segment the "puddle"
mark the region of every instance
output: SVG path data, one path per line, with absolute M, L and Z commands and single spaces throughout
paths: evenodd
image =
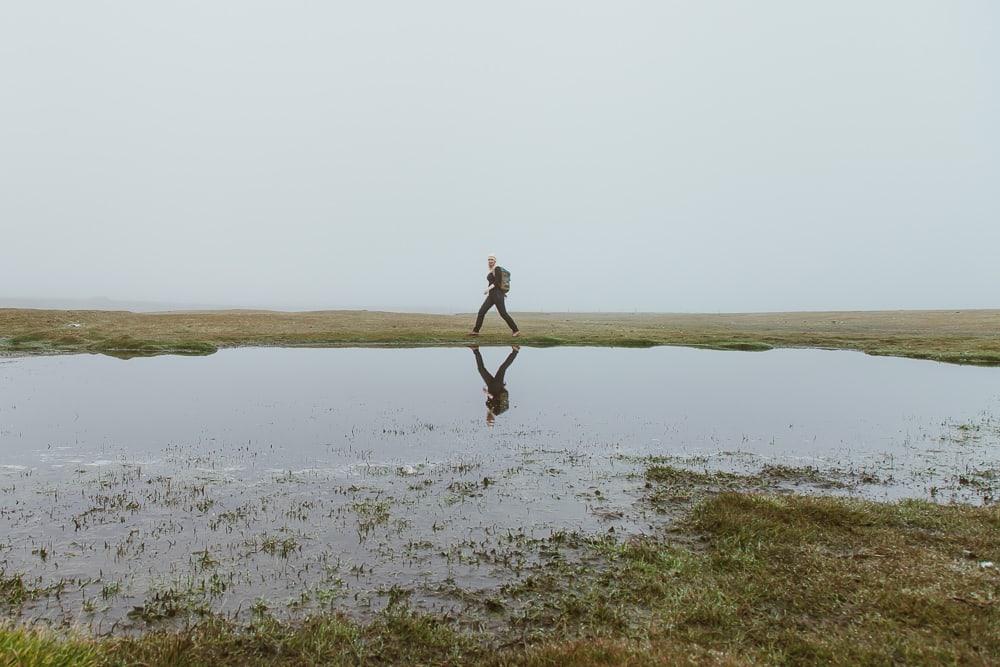
M 613 534 L 624 539 L 663 521 L 643 504 L 643 471 L 652 463 L 696 470 L 759 474 L 772 488 L 888 499 L 912 497 L 944 502 L 991 502 L 1000 489 L 1000 370 L 803 349 L 745 353 L 668 348 L 638 350 L 587 348 L 535 349 L 483 348 L 479 356 L 467 349 L 237 349 L 202 358 L 161 357 L 123 361 L 101 356 L 28 357 L 0 366 L 0 573 L 23 583 L 22 616 L 115 631 L 211 610 L 239 618 L 262 608 L 289 616 L 333 608 L 364 617 L 405 590 L 413 603 L 432 610 L 449 606 L 449 591 L 487 588 L 516 576 L 539 557 L 537 542 L 566 534 Z

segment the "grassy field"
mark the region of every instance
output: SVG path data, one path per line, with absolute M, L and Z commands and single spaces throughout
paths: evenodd
M 800 347 L 859 350 L 869 354 L 921 358 L 961 364 L 1000 365 L 1000 310 L 973 310 L 965 311 L 910 311 L 732 314 L 592 314 L 514 313 L 522 331 L 521 344 L 529 346 L 579 345 L 645 347 L 659 345 L 676 345 L 738 350 L 765 350 L 778 347 Z M 330 311 L 295 313 L 263 311 L 232 311 L 153 313 L 0 309 L 0 353 L 43 354 L 77 352 L 101 353 L 124 357 L 160 354 L 209 354 L 220 348 L 240 346 L 451 346 L 468 344 L 472 315 L 437 315 L 355 311 Z M 478 343 L 488 344 L 511 342 L 509 332 L 495 314 L 491 313 Z
M 540 546 L 545 558 L 533 573 L 470 603 L 470 612 L 448 617 L 415 612 L 403 596 L 363 624 L 336 614 L 317 615 L 298 623 L 282 623 L 264 613 L 248 625 L 238 626 L 211 615 L 183 629 L 154 630 L 138 636 L 94 639 L 70 632 L 0 625 L 0 665 L 460 665 L 528 665 L 961 664 L 984 665 L 1000 663 L 1000 532 L 1000 510 L 995 507 L 943 506 L 913 500 L 892 504 L 813 496 L 750 492 L 751 480 L 725 473 L 720 478 L 658 464 L 646 468 L 646 502 L 665 514 L 676 513 L 677 498 L 693 499 L 679 521 L 664 523 L 645 534 L 622 541 L 611 535 L 560 534 Z

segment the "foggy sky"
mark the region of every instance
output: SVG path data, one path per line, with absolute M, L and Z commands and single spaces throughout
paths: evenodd
M 0 297 L 82 297 L 266 307 L 475 310 L 482 297 L 487 253 L 512 271 L 510 310 L 729 311 L 1000 306 L 1000 5 L 992 1 L 789 1 L 341 2 L 121 2 L 6 2 L 0 13 Z

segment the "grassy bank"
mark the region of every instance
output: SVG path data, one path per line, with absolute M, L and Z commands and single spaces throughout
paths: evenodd
M 666 522 L 640 537 L 621 540 L 611 535 L 556 534 L 539 547 L 542 558 L 528 574 L 496 589 L 469 595 L 464 613 L 439 617 L 415 612 L 401 593 L 369 622 L 359 623 L 337 614 L 318 615 L 297 624 L 280 623 L 262 612 L 252 624 L 237 626 L 217 617 L 202 618 L 183 630 L 152 630 L 140 636 L 96 639 L 9 626 L 0 630 L 0 664 L 54 665 L 475 664 L 500 665 L 805 664 L 996 664 L 1000 657 L 1000 574 L 994 564 L 1000 561 L 1000 510 L 996 507 L 943 506 L 914 501 L 891 504 L 810 496 L 723 490 L 741 486 L 738 476 L 704 474 L 661 465 L 647 469 L 645 502 L 666 515 L 677 513 L 678 503 L 687 508 L 679 522 Z
M 765 350 L 777 347 L 802 347 L 857 350 L 871 354 L 918 358 L 965 364 L 1000 365 L 1000 310 L 734 314 L 724 315 L 656 314 L 585 314 L 515 313 L 523 332 L 520 343 L 529 346 L 577 345 L 639 347 L 675 345 L 738 350 Z M 40 354 L 86 352 L 126 357 L 159 354 L 210 354 L 218 348 L 240 346 L 450 346 L 466 344 L 473 316 L 408 314 L 361 311 L 333 311 L 298 313 L 259 311 L 232 311 L 144 314 L 116 311 L 69 311 L 0 309 L 0 353 Z M 485 345 L 512 341 L 498 318 L 491 316 L 479 341 Z

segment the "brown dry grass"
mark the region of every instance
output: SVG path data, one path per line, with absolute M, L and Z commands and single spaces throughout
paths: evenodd
M 605 314 L 515 313 L 522 330 L 521 344 L 534 346 L 565 345 L 626 346 L 680 345 L 728 349 L 764 350 L 774 347 L 804 347 L 859 350 L 871 354 L 923 358 L 956 363 L 1000 365 L 1000 310 L 965 310 L 961 311 L 910 311 L 720 314 Z M 443 346 L 468 344 L 472 315 L 408 314 L 365 311 L 329 311 L 294 313 L 263 311 L 212 311 L 157 313 L 0 309 L 0 353 L 98 352 L 126 356 L 166 353 L 208 354 L 220 347 L 259 345 L 300 346 Z M 479 342 L 489 344 L 513 341 L 502 322 L 491 313 Z

